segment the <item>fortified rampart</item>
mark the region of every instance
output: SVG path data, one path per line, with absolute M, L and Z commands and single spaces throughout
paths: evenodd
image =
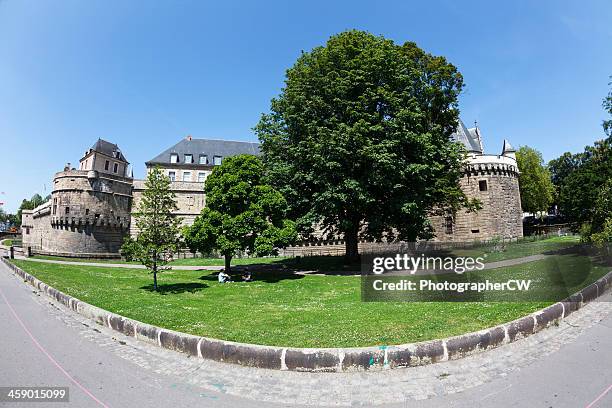
M 480 155 L 470 159 L 459 184 L 468 198 L 475 198 L 479 200 L 482 208 L 478 211 L 470 212 L 462 210 L 453 215 L 431 217 L 431 221 L 435 231 L 437 240 L 446 241 L 466 241 L 499 239 L 511 239 L 523 236 L 522 217 L 518 179 L 519 172 L 516 161 L 513 157 L 490 155 Z
M 81 162 L 81 170 L 72 169 L 68 166 L 61 172 L 56 173 L 53 180 L 53 189 L 49 201 L 32 210 L 24 211 L 22 216 L 23 246 L 25 253 L 34 253 L 82 257 L 117 257 L 124 238 L 129 233 L 133 182 L 132 178 L 126 176 L 127 162 L 116 146 L 104 141 L 99 140 L 85 155 Z M 102 171 L 95 170 L 96 159 L 104 158 Z

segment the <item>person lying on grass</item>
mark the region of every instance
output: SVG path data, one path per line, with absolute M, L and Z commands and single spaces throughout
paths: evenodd
M 219 283 L 223 283 L 232 282 L 230 275 L 225 272 L 223 270 L 219 272 L 218 277 L 218 281 Z

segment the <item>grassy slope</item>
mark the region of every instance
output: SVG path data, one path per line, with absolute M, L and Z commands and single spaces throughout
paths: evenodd
M 515 242 L 496 247 L 484 247 L 476 249 L 456 250 L 452 252 L 459 256 L 485 256 L 485 262 L 491 262 L 522 257 L 560 249 L 573 245 L 578 242 L 578 237 L 554 237 L 531 242 Z M 314 256 L 301 258 L 270 257 L 236 258 L 232 260 L 232 265 L 275 264 L 282 264 L 288 267 L 293 268 L 312 270 L 360 270 L 360 265 L 344 265 L 344 256 Z M 224 266 L 224 260 L 217 258 L 190 258 L 186 259 L 176 259 L 170 264 L 175 265 L 210 266 Z M 128 262 L 121 260 L 68 258 L 36 255 L 37 259 L 61 260 L 71 262 L 86 262 L 107 263 L 138 264 L 138 262 Z
M 302 347 L 343 347 L 398 344 L 444 337 L 477 330 L 514 319 L 545 306 L 551 302 L 500 303 L 492 302 L 428 302 L 360 302 L 360 278 L 349 276 L 308 276 L 263 272 L 255 273 L 256 282 L 219 285 L 214 273 L 198 271 L 166 271 L 159 276 L 162 293 L 151 292 L 152 277 L 144 270 L 46 264 L 24 261 L 14 261 L 17 265 L 58 289 L 102 308 L 148 323 L 188 333 L 236 341 L 272 345 Z M 506 277 L 541 276 L 544 266 L 552 260 L 495 270 L 499 279 Z M 591 281 L 607 272 L 603 267 L 591 268 Z M 575 270 L 571 263 L 579 260 L 576 256 L 569 264 L 569 271 Z M 585 282 L 573 282 L 576 288 L 584 286 Z M 557 263 L 567 263 L 562 258 Z

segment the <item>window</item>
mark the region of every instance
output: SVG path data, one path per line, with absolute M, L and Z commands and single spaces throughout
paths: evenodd
M 183 174 L 183 181 L 191 181 L 191 172 L 187 171 L 184 171 Z
M 169 171 L 168 175 L 171 182 L 174 182 L 176 178 L 176 173 L 173 171 Z
M 487 191 L 487 181 L 485 180 L 479 180 L 479 190 L 482 191 Z
M 203 165 L 208 164 L 208 160 L 207 155 L 200 155 L 199 158 L 199 164 Z
M 206 173 L 204 172 L 199 172 L 198 175 L 198 179 L 197 181 L 201 183 L 203 183 L 205 181 L 206 177 Z
M 85 211 L 85 215 L 89 215 L 89 209 L 86 209 Z
M 116 173 L 118 172 L 118 163 L 114 163 L 113 172 Z
M 170 163 L 178 163 L 178 154 L 171 154 L 170 159 Z
M 452 234 L 453 232 L 453 218 L 452 216 L 449 216 L 445 217 L 445 230 L 446 234 Z
M 65 207 L 65 214 L 68 215 L 70 214 L 70 207 Z
M 471 232 L 476 234 L 477 233 L 481 232 L 480 231 L 479 229 L 472 229 Z
M 193 162 L 193 155 L 191 154 L 185 154 L 184 157 L 184 162 L 187 164 L 192 164 Z
M 221 165 L 222 159 L 222 157 L 220 156 L 214 156 L 213 160 L 213 164 L 216 165 Z
M 110 163 L 107 159 L 105 162 L 105 170 L 109 171 L 107 170 L 109 170 Z

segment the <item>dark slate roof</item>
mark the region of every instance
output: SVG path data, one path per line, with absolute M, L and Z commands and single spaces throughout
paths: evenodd
M 111 143 L 102 139 L 98 139 L 96 143 L 90 148 L 95 151 L 106 155 L 115 158 L 117 158 L 123 161 L 127 162 L 127 160 L 121 151 L 116 144 Z M 120 155 L 117 157 L 116 152 Z
M 502 151 L 502 155 L 504 155 L 506 153 L 512 153 L 517 151 L 513 148 L 513 147 L 508 141 L 504 139 Z
M 188 137 L 182 140 L 146 163 L 147 165 L 152 164 L 170 164 L 170 155 L 174 153 L 179 155 L 179 160 L 178 164 L 184 164 L 184 154 L 193 154 L 194 164 L 197 164 L 200 155 L 207 155 L 209 163 L 211 164 L 214 156 L 227 157 L 244 154 L 260 155 L 260 150 L 259 143 L 208 139 L 197 139 Z
M 471 132 L 460 119 L 459 121 L 459 125 L 457 129 L 452 136 L 455 141 L 462 143 L 468 152 L 477 153 L 483 154 L 478 135 L 475 129 Z

